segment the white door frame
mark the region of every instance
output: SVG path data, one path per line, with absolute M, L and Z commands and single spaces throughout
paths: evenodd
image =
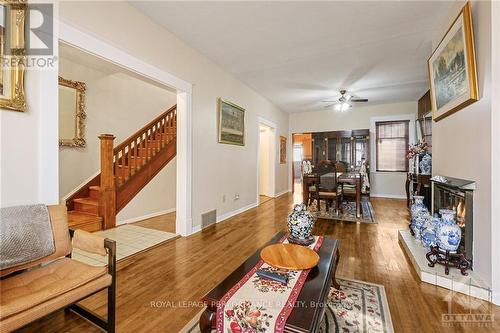
M 93 36 L 88 34 L 65 22 L 59 20 L 59 40 L 67 44 L 117 65 L 141 76 L 165 86 L 175 89 L 177 93 L 177 144 L 176 167 L 176 233 L 185 236 L 192 234 L 192 84 L 139 59 Z M 58 163 L 58 159 L 55 155 L 51 162 L 46 159 L 43 163 Z M 54 118 L 57 124 L 57 112 Z M 55 101 L 59 100 L 56 94 Z M 46 130 L 42 127 L 42 133 Z M 58 153 L 58 147 L 54 152 Z
M 274 135 L 274 141 L 271 147 L 271 168 L 273 171 L 271 174 L 271 189 L 272 197 L 276 197 L 276 160 L 277 156 L 276 152 L 278 143 L 277 142 L 277 124 L 262 117 L 258 115 L 257 120 L 257 137 L 258 141 L 257 146 L 257 187 L 256 200 L 257 204 L 260 204 L 260 142 L 260 124 L 269 127 L 272 131 Z

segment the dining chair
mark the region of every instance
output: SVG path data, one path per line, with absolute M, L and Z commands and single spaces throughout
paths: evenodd
M 320 162 L 316 167 L 316 173 L 318 177 L 318 181 L 315 185 L 315 190 L 312 192 L 310 192 L 312 201 L 316 200 L 317 204 L 318 210 L 319 211 L 321 207 L 321 201 L 324 200 L 325 201 L 327 212 L 331 207 L 335 199 L 336 205 L 336 209 L 337 215 L 341 208 L 342 196 L 339 190 L 339 185 L 337 181 L 337 174 L 336 165 L 334 161 L 325 160 Z

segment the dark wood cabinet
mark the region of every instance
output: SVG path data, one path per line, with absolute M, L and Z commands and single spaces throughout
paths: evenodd
M 430 91 L 427 91 L 418 101 L 418 107 L 417 105 L 418 115 L 417 113 L 418 119 L 422 119 L 432 111 L 431 100 L 430 95 Z
M 340 131 L 320 132 L 312 133 L 312 153 L 313 151 L 312 162 L 314 166 L 323 160 L 340 161 L 346 162 L 351 169 L 355 169 L 360 167 L 363 160 L 366 160 L 367 166 L 369 166 L 369 129 L 363 129 L 359 130 L 348 130 Z

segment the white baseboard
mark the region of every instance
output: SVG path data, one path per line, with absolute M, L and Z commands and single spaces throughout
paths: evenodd
M 250 209 L 254 208 L 258 206 L 258 202 L 256 202 L 249 205 L 245 206 L 233 211 L 217 216 L 217 220 L 216 218 L 217 223 L 221 222 L 229 218 L 242 213 Z
M 171 213 L 176 211 L 176 208 L 171 208 L 169 209 L 160 211 L 132 218 L 124 220 L 117 221 L 116 225 L 120 225 L 125 224 L 132 223 L 136 222 L 155 217 L 166 214 Z
M 194 226 L 192 227 L 192 231 L 190 235 L 194 234 L 201 231 L 202 230 L 201 225 L 197 225 L 199 226 Z
M 275 198 L 277 198 L 287 193 L 291 192 L 291 189 L 287 189 L 285 190 L 275 194 Z
M 77 186 L 70 192 L 61 198 L 60 201 L 61 203 L 65 203 L 67 199 L 77 192 L 79 190 L 85 185 L 99 174 L 100 174 L 100 171 L 97 171 L 97 172 L 85 180 L 80 184 Z
M 250 209 L 254 208 L 258 206 L 258 202 L 256 202 L 249 205 L 245 206 L 233 211 L 225 213 L 226 214 L 218 215 L 216 218 L 216 223 L 219 223 L 225 220 L 242 213 Z M 202 229 L 201 225 L 197 225 L 192 227 L 192 231 L 191 235 L 201 231 Z
M 405 199 L 407 198 L 406 195 L 402 195 L 386 194 L 378 194 L 370 193 L 370 197 L 388 198 L 395 199 Z

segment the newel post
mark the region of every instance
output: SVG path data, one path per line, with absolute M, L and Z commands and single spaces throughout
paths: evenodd
M 101 168 L 99 206 L 99 214 L 103 219 L 103 228 L 107 229 L 115 227 L 116 223 L 116 191 L 115 187 L 114 164 L 113 142 L 115 138 L 115 136 L 111 134 L 103 134 L 99 136 L 100 142 L 100 160 Z

